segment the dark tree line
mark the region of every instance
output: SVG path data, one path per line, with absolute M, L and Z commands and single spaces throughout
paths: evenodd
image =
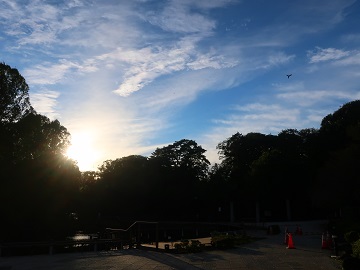
M 192 140 L 184 139 L 157 149 L 148 157 L 135 155 L 104 161 L 97 171 L 80 172 L 75 162 L 63 156 L 69 144 L 70 133 L 57 120 L 53 121 L 35 111 L 30 104 L 27 84 L 18 71 L 3 63 L 0 68 L 0 241 L 37 240 L 55 238 L 61 239 L 79 229 L 91 232 L 100 231 L 107 227 L 121 227 L 136 220 L 155 220 L 223 222 L 249 220 L 254 221 L 319 218 L 337 214 L 359 217 L 359 199 L 360 187 L 358 170 L 360 163 L 360 100 L 349 102 L 332 114 L 327 115 L 322 121 L 319 129 L 284 130 L 277 135 L 267 135 L 259 133 L 235 134 L 217 145 L 221 162 L 211 166 L 205 155 L 206 150 Z
M 74 162 L 63 155 L 69 144 L 69 132 L 57 120 L 52 121 L 45 116 L 38 114 L 32 107 L 29 100 L 29 88 L 24 79 L 17 70 L 3 63 L 0 63 L 0 214 L 1 218 L 0 227 L 0 241 L 9 240 L 15 241 L 59 237 L 67 230 L 70 225 L 71 214 L 77 207 L 78 189 L 81 177 L 80 171 Z

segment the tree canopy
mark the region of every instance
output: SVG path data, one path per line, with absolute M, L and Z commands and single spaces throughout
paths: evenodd
M 150 158 L 155 159 L 160 162 L 162 166 L 170 168 L 175 168 L 190 171 L 199 179 L 204 179 L 207 175 L 208 167 L 210 163 L 204 154 L 206 151 L 194 141 L 186 139 L 181 140 L 176 142 L 165 147 L 156 149 L 152 154 Z
M 21 119 L 25 115 L 34 111 L 30 103 L 29 96 L 29 88 L 24 78 L 20 74 L 16 68 L 12 68 L 4 63 L 0 63 L 0 122 L 10 123 L 15 122 Z
M 53 154 L 56 155 L 64 155 L 70 143 L 70 134 L 64 126 L 62 126 L 58 120 L 51 120 L 45 116 L 31 113 L 25 116 L 14 125 L 14 138 L 16 155 L 18 159 L 34 159 L 43 155 Z
M 36 113 L 30 103 L 27 83 L 17 70 L 1 62 L 0 67 L 0 200 L 0 212 L 2 219 L 0 226 L 0 240 L 25 240 L 39 238 L 53 237 L 66 234 L 67 215 L 76 209 L 75 202 L 79 192 L 80 172 L 75 162 L 67 158 L 64 154 L 69 144 L 69 131 L 56 120 L 51 121 L 48 117 Z

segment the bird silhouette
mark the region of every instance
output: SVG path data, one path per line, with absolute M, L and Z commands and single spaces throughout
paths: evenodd
M 289 78 L 287 79 L 291 78 L 289 77 L 293 75 L 291 74 L 285 75 Z

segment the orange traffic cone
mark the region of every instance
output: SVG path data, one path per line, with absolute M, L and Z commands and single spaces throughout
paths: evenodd
M 303 232 L 301 227 L 298 227 L 298 235 L 301 235 L 299 236 L 303 235 Z
M 329 247 L 328 242 L 326 238 L 325 233 L 323 233 L 322 236 L 322 247 L 320 248 L 324 249 L 328 249 Z
M 293 241 L 292 234 L 291 233 L 287 234 L 289 235 L 288 244 L 287 248 L 290 249 L 295 249 L 294 242 Z

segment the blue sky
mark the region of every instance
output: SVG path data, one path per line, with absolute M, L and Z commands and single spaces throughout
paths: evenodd
M 29 83 L 31 102 L 36 110 L 52 119 L 59 119 L 73 136 L 73 149 L 68 154 L 79 161 L 80 170 L 94 169 L 104 161 L 134 154 L 149 156 L 155 149 L 184 138 L 194 140 L 206 150 L 210 162 L 217 162 L 216 145 L 236 133 L 260 132 L 266 134 L 275 134 L 285 129 L 318 128 L 323 117 L 333 112 L 346 102 L 360 98 L 360 2 L 355 0 L 273 0 L 67 0 L 0 0 L 0 61 L 17 68 Z M 292 74 L 289 80 L 285 74 Z

